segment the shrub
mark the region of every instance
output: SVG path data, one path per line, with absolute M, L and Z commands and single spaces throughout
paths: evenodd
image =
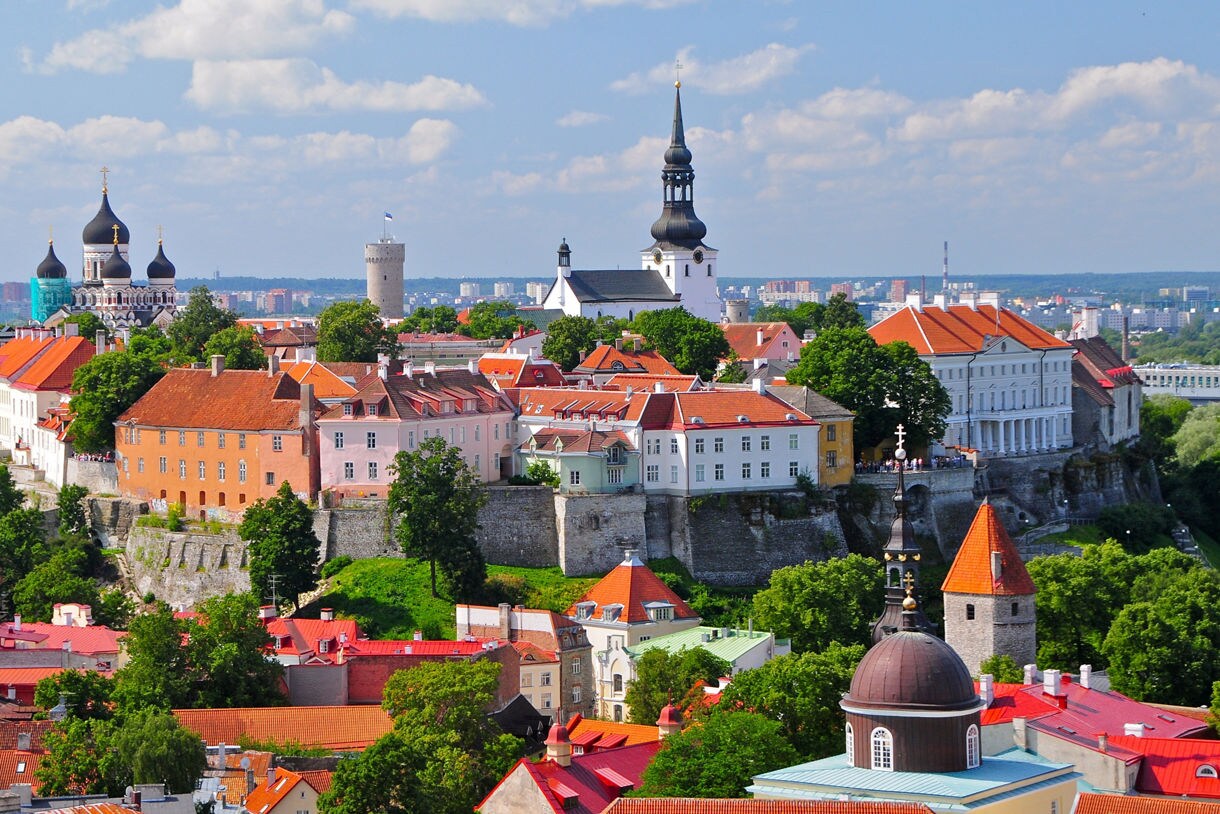
M 484 584 L 484 601 L 490 605 L 498 605 L 502 603 L 507 603 L 514 606 L 526 604 L 527 591 L 526 578 L 521 575 L 505 573 L 496 573 L 488 576 Z
M 556 489 L 560 486 L 560 477 L 558 473 L 543 461 L 534 461 L 527 468 L 525 473 L 526 477 L 541 485 L 546 485 Z
M 185 511 L 185 507 L 179 503 L 175 503 L 168 506 L 165 527 L 170 531 L 178 532 L 184 530 L 185 524 L 183 518 Z
M 321 572 L 321 576 L 325 579 L 333 576 L 345 568 L 353 562 L 353 558 L 347 555 L 341 555 L 327 561 L 322 565 Z

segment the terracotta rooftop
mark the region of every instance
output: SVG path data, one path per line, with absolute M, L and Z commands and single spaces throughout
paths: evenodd
M 283 768 L 277 768 L 274 781 L 265 776 L 259 784 L 246 798 L 244 802 L 245 809 L 252 814 L 265 814 L 275 807 L 287 797 L 298 783 L 305 782 L 300 774 Z
M 300 385 L 286 373 L 270 374 L 264 371 L 224 370 L 214 377 L 210 369 L 175 368 L 170 370 L 139 400 L 119 417 L 120 422 L 131 421 L 140 426 L 243 431 L 256 432 L 268 430 L 299 431 Z
M 817 423 L 808 415 L 775 395 L 759 393 L 749 390 L 715 390 L 679 393 L 674 394 L 676 413 L 673 418 L 673 425 L 688 428 L 702 428 L 722 426 L 797 426 Z
M 932 810 L 921 803 L 864 801 L 732 799 L 682 798 L 624 798 L 617 799 L 602 814 L 931 814 Z
M 139 810 L 131 808 L 112 802 L 105 801 L 47 810 L 41 810 L 39 814 L 140 814 Z
M 1216 804 L 1196 801 L 1150 797 L 1143 797 L 1081 792 L 1078 796 L 1073 814 L 1216 814 L 1220 809 Z
M 617 789 L 611 789 L 607 779 L 621 778 L 638 788 L 642 773 L 660 746 L 659 742 L 644 744 L 574 756 L 569 766 L 563 767 L 550 760 L 531 763 L 528 758 L 523 758 L 484 800 L 476 810 L 492 799 L 508 777 L 520 771 L 526 772 L 556 814 L 571 812 L 575 814 L 600 814 L 621 792 Z
M 606 381 L 605 387 L 625 390 L 628 386 L 638 390 L 656 390 L 658 385 L 664 392 L 675 392 L 690 391 L 702 389 L 703 384 L 699 377 L 694 375 L 660 375 L 637 373 L 623 373 L 616 374 Z
M 766 356 L 770 350 L 772 343 L 783 335 L 791 342 L 788 351 L 798 356 L 801 348 L 801 341 L 786 322 L 750 322 L 746 323 L 719 323 L 733 352 L 742 360 L 751 360 Z M 759 332 L 763 341 L 759 342 Z
M 986 500 L 979 508 L 948 573 L 942 585 L 942 592 L 978 595 L 1031 595 L 1036 593 L 1036 588 L 1012 541 L 992 506 Z M 997 552 L 1000 556 L 1000 574 L 993 573 L 993 556 Z
M 12 381 L 13 386 L 23 390 L 68 392 L 70 388 L 75 370 L 95 355 L 95 346 L 88 340 L 78 336 L 55 338 L 31 364 Z
M 538 418 L 582 421 L 594 415 L 601 421 L 638 421 L 648 400 L 649 394 L 638 392 L 628 396 L 625 391 L 571 388 L 521 388 L 508 390 L 504 393 L 518 408 L 521 418 Z
M 449 415 L 480 414 L 511 411 L 511 406 L 482 373 L 472 373 L 466 368 L 438 369 L 433 373 L 418 371 L 409 374 L 390 375 L 384 380 L 377 376 L 370 376 L 360 382 L 356 392 L 341 403 L 331 406 L 322 418 L 329 420 L 358 420 L 372 418 L 411 420 Z M 473 402 L 473 406 L 467 407 L 467 402 Z
M 27 783 L 38 787 L 39 782 L 34 775 L 46 754 L 42 749 L 33 751 L 10 749 L 0 750 L 0 788 L 7 789 L 16 783 Z
M 635 724 L 583 718 L 578 712 L 566 722 L 570 738 L 575 742 L 579 740 L 596 747 L 600 739 L 621 739 L 620 746 L 630 746 L 639 744 L 656 742 L 660 740 L 659 728 L 654 725 Z
M 0 644 L 11 648 L 10 641 L 24 641 L 36 643 L 38 649 L 53 650 L 65 650 L 65 642 L 69 642 L 72 653 L 93 656 L 117 655 L 119 649 L 119 639 L 127 635 L 125 631 L 116 631 L 104 626 L 92 625 L 81 627 L 40 622 L 23 622 L 20 631 L 15 631 L 11 622 L 0 627 Z
M 528 355 L 508 352 L 484 354 L 478 361 L 478 370 L 502 388 L 517 387 L 561 387 L 567 384 L 560 368 L 549 360 L 532 358 Z
M 199 734 L 208 745 L 239 743 L 240 739 L 262 742 L 294 742 L 304 746 L 340 750 L 363 750 L 392 729 L 392 719 L 380 706 L 320 706 L 316 707 L 280 707 L 180 710 L 173 711 L 181 726 Z
M 698 615 L 640 560 L 632 554 L 583 595 L 579 601 L 567 609 L 566 615 L 576 618 L 582 618 L 578 610 L 583 603 L 592 602 L 593 606 L 589 618 L 606 620 L 606 606 L 622 606 L 615 621 L 631 623 L 645 623 L 651 621 L 647 606 L 657 602 L 673 606 L 673 619 L 698 619 Z
M 584 360 L 575 368 L 573 372 L 588 373 L 617 373 L 621 372 L 642 373 L 658 375 L 681 375 L 679 370 L 670 362 L 654 350 L 619 349 L 612 345 L 601 345 L 588 354 Z
M 946 309 L 927 305 L 919 309 L 907 306 L 868 329 L 876 342 L 881 345 L 897 341 L 906 341 L 921 355 L 954 354 L 972 353 L 982 349 L 989 338 L 1008 337 L 1031 349 L 1068 348 L 1069 344 L 1007 309 L 997 309 L 991 305 L 979 305 L 976 309 L 966 305 L 951 305 Z
M 298 772 L 301 778 L 317 792 L 320 794 L 324 793 L 330 789 L 333 779 L 333 772 L 325 770 L 307 770 Z
M 281 369 L 300 384 L 310 384 L 314 386 L 314 396 L 319 399 L 345 398 L 356 394 L 356 386 L 330 369 L 328 365 L 315 361 L 298 361 Z
M 615 444 L 620 444 L 628 450 L 636 449 L 629 439 L 621 430 L 582 430 L 574 429 L 543 429 L 536 433 L 532 438 L 521 445 L 521 449 L 527 451 L 535 448 L 544 452 L 554 452 L 558 450 L 568 453 L 601 453 Z
M 0 346 L 0 378 L 12 382 L 54 341 L 49 332 L 38 332 L 34 334 L 16 338 Z
M 1120 735 L 1109 738 L 1111 744 L 1144 755 L 1136 781 L 1136 789 L 1142 794 L 1197 797 L 1220 799 L 1220 740 L 1190 738 L 1138 737 Z

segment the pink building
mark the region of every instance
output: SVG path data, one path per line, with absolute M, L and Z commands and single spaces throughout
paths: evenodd
M 404 374 L 390 375 L 383 370 L 359 383 L 356 394 L 334 405 L 319 421 L 321 471 L 321 486 L 345 497 L 385 497 L 393 478 L 389 470 L 398 451 L 414 451 L 423 440 L 439 435 L 449 444 L 460 448 L 465 459 L 485 483 L 496 481 L 510 473 L 514 449 L 513 436 L 514 410 L 511 403 L 481 374 L 465 368 L 419 372 L 408 365 Z

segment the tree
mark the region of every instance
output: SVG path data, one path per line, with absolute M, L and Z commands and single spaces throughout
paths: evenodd
M 74 718 L 110 720 L 115 716 L 111 701 L 115 685 L 114 679 L 93 670 L 67 670 L 40 680 L 35 687 L 34 704 L 44 712 L 54 707 L 62 700 L 67 709 L 67 715 Z
M 1173 445 L 1177 463 L 1184 467 L 1192 467 L 1203 461 L 1220 458 L 1220 403 L 1212 403 L 1192 409 L 1185 417 L 1180 427 L 1170 438 Z
M 458 447 L 451 447 L 438 435 L 424 440 L 415 451 L 399 451 L 391 470 L 395 478 L 389 489 L 388 507 L 396 538 L 404 553 L 429 562 L 432 594 L 437 597 L 437 573 L 439 568 L 445 582 L 446 593 L 453 599 L 472 597 L 481 588 L 486 576 L 485 565 L 475 539 L 478 522 L 478 511 L 487 499 L 477 474 L 466 464 Z
M 798 763 L 800 757 L 785 738 L 779 723 L 761 715 L 746 711 L 736 710 L 712 715 L 704 722 L 668 736 L 643 773 L 640 791 L 641 796 L 727 798 L 746 797 L 745 789 L 754 776 Z
M 0 516 L 6 515 L 24 505 L 26 495 L 16 484 L 7 465 L 0 463 Z
M 40 785 L 37 793 L 44 796 L 58 796 L 72 794 L 122 794 L 124 774 L 120 759 L 112 744 L 115 726 L 108 720 L 69 717 L 55 725 L 43 735 L 44 757 L 34 774 Z
M 695 647 L 682 649 L 674 653 L 658 648 L 648 650 L 635 660 L 635 677 L 628 685 L 624 699 L 630 710 L 631 722 L 653 725 L 658 719 L 662 708 L 672 700 L 682 701 L 699 681 L 713 685 L 719 677 L 729 674 L 731 668 L 728 662 L 703 648 Z
M 36 566 L 45 561 L 48 555 L 44 517 L 40 509 L 31 507 L 12 510 L 0 517 L 0 587 L 8 588 L 23 578 Z
M 75 602 L 92 606 L 97 605 L 98 591 L 96 583 L 85 574 L 89 559 L 83 549 L 74 547 L 60 549 L 47 561 L 36 566 L 17 582 L 13 591 L 14 610 L 30 621 L 50 622 L 52 617 L 53 608 L 56 603 Z
M 983 660 L 980 664 L 980 675 L 991 675 L 997 683 L 1021 683 L 1025 679 L 1022 667 L 1018 665 L 1013 657 L 1007 654 L 997 654 Z
M 422 333 L 452 333 L 458 329 L 457 312 L 453 307 L 445 305 L 439 305 L 434 307 L 423 306 L 416 309 L 402 321 L 398 324 L 397 329 L 401 331 L 410 331 Z
M 522 319 L 517 313 L 516 307 L 513 303 L 505 301 L 485 301 L 472 306 L 467 313 L 467 322 L 461 329 L 463 333 L 477 339 L 502 338 L 510 338 L 519 327 L 535 327 L 532 322 Z
M 93 617 L 96 624 L 103 625 L 115 630 L 126 630 L 135 614 L 136 610 L 135 603 L 120 587 L 101 590 L 97 603 L 94 607 Z
M 866 328 L 866 322 L 860 310 L 841 292 L 833 295 L 827 302 L 821 312 L 815 312 L 816 318 L 811 320 L 813 329 L 820 331 L 829 329 Z M 801 305 L 796 309 L 800 311 Z
M 205 361 L 218 354 L 224 356 L 224 364 L 226 369 L 255 370 L 264 369 L 267 365 L 267 358 L 255 335 L 253 328 L 245 325 L 237 325 L 221 330 L 209 338 L 204 346 L 202 353 Z
M 189 666 L 187 651 L 182 642 L 187 629 L 185 622 L 176 618 L 168 607 L 163 606 L 152 612 L 138 616 L 132 620 L 125 642 L 129 662 L 116 673 L 115 701 L 123 708 L 157 707 L 164 709 L 190 707 L 193 679 Z
M 787 741 L 803 759 L 813 760 L 842 752 L 845 720 L 839 702 L 849 688 L 855 669 L 865 652 L 864 646 L 859 644 L 847 646 L 833 642 L 824 651 L 785 655 L 774 659 L 760 667 L 737 674 L 724 691 L 713 717 L 723 710 L 748 710 L 779 722 Z
M 723 331 L 714 323 L 694 316 L 680 306 L 675 308 L 640 312 L 633 321 L 633 328 L 644 336 L 648 346 L 673 363 L 681 373 L 699 375 L 703 380 L 712 381 L 720 361 L 728 356 L 730 347 Z
M 777 638 L 790 638 L 795 653 L 824 651 L 833 642 L 844 644 L 866 644 L 871 642 L 871 625 L 882 609 L 884 580 L 882 569 L 877 561 L 855 554 L 845 557 L 781 568 L 772 573 L 768 587 L 754 596 L 754 613 L 759 626 L 772 631 Z
M 79 335 L 93 342 L 99 330 L 103 331 L 108 338 L 110 333 L 101 318 L 91 311 L 85 311 L 65 318 L 64 323 L 77 325 Z
M 1171 544 L 1170 534 L 1175 525 L 1173 512 L 1160 504 L 1138 503 L 1105 506 L 1098 516 L 1097 525 L 1105 537 L 1117 540 L 1132 554 L 1144 553 L 1156 546 Z
M 123 784 L 164 784 L 167 790 L 174 793 L 191 792 L 207 767 L 205 748 L 198 735 L 182 728 L 175 717 L 168 711 L 149 709 L 129 714 L 115 733 L 112 743 L 120 762 L 130 773 L 130 781 Z M 110 789 L 111 794 L 123 792 Z
M 853 432 L 860 448 L 874 447 L 891 434 L 898 423 L 904 423 L 912 445 L 941 438 L 952 406 L 947 392 L 910 346 L 905 343 L 894 343 L 880 348 L 866 330 L 860 327 L 829 327 L 802 348 L 800 362 L 786 374 L 789 383 L 806 386 L 857 413 Z
M 542 344 L 542 355 L 561 367 L 564 371 L 569 371 L 578 366 L 581 360 L 581 353 L 593 350 L 598 339 L 597 325 L 592 319 L 581 316 L 566 315 L 551 322 L 547 327 L 547 335 Z
M 209 598 L 197 607 L 197 617 L 187 625 L 188 643 L 185 649 L 193 686 L 189 706 L 196 708 L 254 707 L 277 705 L 284 703 L 279 684 L 284 670 L 278 662 L 266 656 L 273 643 L 258 615 L 259 603 L 254 594 L 242 593 Z
M 1183 424 L 1193 405 L 1186 399 L 1166 394 L 1158 394 L 1145 397 L 1140 408 L 1140 446 L 1151 459 L 1165 463 L 1173 456 L 1175 451 L 1171 439 Z
M 238 529 L 241 539 L 249 542 L 249 573 L 252 589 L 257 597 L 271 596 L 271 577 L 277 576 L 277 586 L 284 598 L 292 601 L 294 608 L 299 608 L 299 594 L 314 589 L 318 578 L 318 559 L 321 545 L 313 527 L 313 512 L 293 491 L 291 485 L 285 480 L 272 498 L 257 500 L 248 508 Z
M 76 537 L 87 538 L 91 530 L 84 502 L 89 490 L 85 487 L 73 484 L 65 484 L 59 489 L 57 498 L 58 520 L 58 530 L 60 537 Z
M 323 362 L 377 362 L 379 354 L 397 355 L 397 332 L 382 325 L 379 308 L 369 300 L 336 302 L 322 310 L 318 316 L 318 335 L 317 358 Z
M 177 364 L 205 361 L 204 348 L 210 338 L 227 328 L 235 326 L 238 320 L 237 314 L 231 310 L 219 308 L 207 286 L 197 286 L 190 291 L 187 305 L 177 311 L 176 317 L 170 324 L 167 331 L 172 347 L 173 358 Z
M 94 356 L 78 368 L 73 375 L 71 409 L 75 416 L 70 429 L 75 449 L 84 452 L 97 452 L 113 449 L 115 436 L 114 423 L 123 412 L 143 396 L 166 373 L 160 353 L 162 346 L 157 340 L 149 338 L 133 344 L 128 350 Z

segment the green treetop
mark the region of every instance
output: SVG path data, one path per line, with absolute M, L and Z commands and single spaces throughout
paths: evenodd
M 178 311 L 174 320 L 170 323 L 167 333 L 172 346 L 172 353 L 175 363 L 182 364 L 205 361 L 204 348 L 208 341 L 222 330 L 235 326 L 238 319 L 236 312 L 221 308 L 216 304 L 211 292 L 206 286 L 197 286 L 190 291 L 187 305 Z
M 380 354 L 395 356 L 397 352 L 397 331 L 383 326 L 378 306 L 367 300 L 336 302 L 322 310 L 318 316 L 318 336 L 317 359 L 323 362 L 376 362 Z
M 240 538 L 249 542 L 249 574 L 253 591 L 260 597 L 270 597 L 272 576 L 276 577 L 277 587 L 284 599 L 291 601 L 294 607 L 298 607 L 300 593 L 314 589 L 317 583 L 320 542 L 314 530 L 312 510 L 293 491 L 291 485 L 285 480 L 272 498 L 258 500 L 248 508 L 238 529 Z

